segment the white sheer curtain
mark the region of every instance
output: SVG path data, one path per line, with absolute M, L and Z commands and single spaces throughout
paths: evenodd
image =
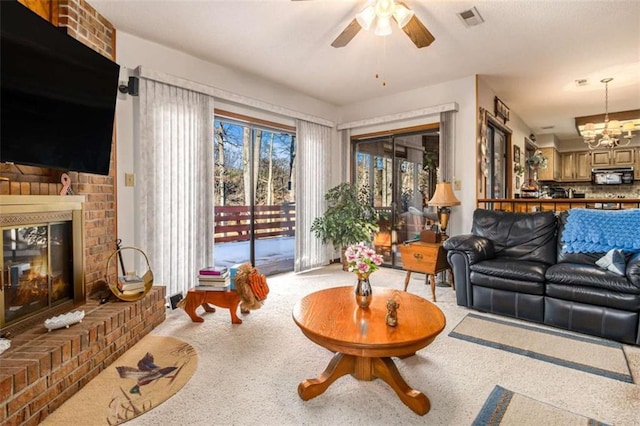
M 325 265 L 329 263 L 329 247 L 323 243 L 312 234 L 310 229 L 314 219 L 325 212 L 325 203 L 324 196 L 329 188 L 331 135 L 331 128 L 329 127 L 297 119 L 296 125 L 297 135 L 297 144 L 295 161 L 296 185 L 296 223 L 294 272 L 298 272 Z
M 214 111 L 213 98 L 204 94 L 147 79 L 140 78 L 137 139 L 134 145 L 135 158 L 137 214 L 135 219 L 136 245 L 148 254 L 154 277 L 154 284 L 167 286 L 167 296 L 181 292 L 186 295 L 187 289 L 193 286 L 198 269 L 211 263 L 212 259 L 214 227 L 213 206 L 213 143 Z

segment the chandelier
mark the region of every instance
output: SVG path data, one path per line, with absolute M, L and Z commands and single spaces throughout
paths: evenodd
M 580 130 L 582 136 L 589 149 L 604 148 L 611 148 L 629 145 L 630 141 L 634 136 L 631 132 L 635 130 L 635 124 L 631 121 L 622 123 L 618 120 L 609 120 L 608 109 L 608 84 L 614 78 L 605 78 L 600 81 L 605 84 L 605 110 L 604 123 L 599 125 L 592 122 L 586 123 Z M 620 143 L 620 134 L 627 142 Z M 624 131 L 626 134 L 622 135 Z
M 386 36 L 392 34 L 391 22 L 391 18 L 395 19 L 401 29 L 411 20 L 415 13 L 402 4 L 397 3 L 393 0 L 376 0 L 370 2 L 366 8 L 356 15 L 356 20 L 360 26 L 366 30 L 370 30 L 375 22 L 375 27 L 374 34 L 378 36 Z

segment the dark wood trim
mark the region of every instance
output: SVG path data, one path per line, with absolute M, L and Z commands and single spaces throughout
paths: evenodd
M 624 111 L 618 112 L 613 112 L 608 114 L 610 120 L 618 120 L 622 121 L 629 120 L 634 120 L 640 118 L 640 108 L 635 110 Z M 580 117 L 575 117 L 575 126 L 577 131 L 580 135 L 579 127 L 591 122 L 592 123 L 603 123 L 605 114 L 597 114 L 593 115 Z
M 635 110 L 624 111 L 618 112 L 613 112 L 609 113 L 609 120 L 631 120 L 640 117 L 640 108 Z M 577 117 L 575 118 L 576 126 L 585 124 L 589 122 L 604 122 L 604 114 L 596 114 L 596 115 Z
M 296 132 L 296 127 L 287 125 L 284 124 L 256 118 L 249 116 L 228 111 L 214 108 L 214 112 L 215 116 L 220 117 L 227 118 L 243 122 L 265 126 L 271 128 L 292 132 Z
M 50 0 L 20 0 L 18 1 L 49 22 L 57 26 L 57 14 L 52 14 L 52 8 L 57 8 L 57 0 L 54 5 Z
M 503 132 L 507 134 L 511 135 L 513 131 L 503 123 L 500 119 L 496 117 L 487 110 L 486 109 L 486 114 L 487 122 L 501 130 Z

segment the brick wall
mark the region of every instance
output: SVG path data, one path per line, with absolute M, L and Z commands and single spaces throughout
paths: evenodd
M 72 183 L 71 188 L 75 194 L 86 195 L 84 225 L 84 279 L 87 295 L 92 294 L 101 284 L 108 258 L 115 249 L 115 241 L 117 237 L 116 198 L 115 178 L 116 174 L 115 154 L 116 144 L 113 140 L 110 176 L 103 176 L 69 171 Z M 110 59 L 115 60 L 115 30 L 111 24 L 101 16 L 85 0 L 19 0 L 24 4 L 55 25 L 66 27 L 67 33 Z M 0 164 L 0 195 L 42 195 L 59 194 L 62 187 L 60 180 L 61 171 L 44 168 L 16 165 Z
M 144 298 L 135 302 L 118 302 L 99 305 L 97 301 L 90 301 L 81 308 L 86 312 L 83 321 L 68 328 L 48 332 L 41 326 L 12 338 L 12 347 L 0 356 L 0 425 L 36 425 L 85 385 L 166 318 L 165 300 L 166 288 L 155 286 Z

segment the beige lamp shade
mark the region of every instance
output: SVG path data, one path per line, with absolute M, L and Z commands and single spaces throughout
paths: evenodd
M 616 120 L 612 120 L 608 122 L 608 127 L 613 135 L 620 135 L 621 133 L 621 126 L 620 121 Z
M 428 205 L 440 207 L 456 206 L 462 204 L 456 197 L 453 191 L 452 186 L 450 182 L 441 182 L 436 184 L 436 188 L 433 197 L 429 200 Z

